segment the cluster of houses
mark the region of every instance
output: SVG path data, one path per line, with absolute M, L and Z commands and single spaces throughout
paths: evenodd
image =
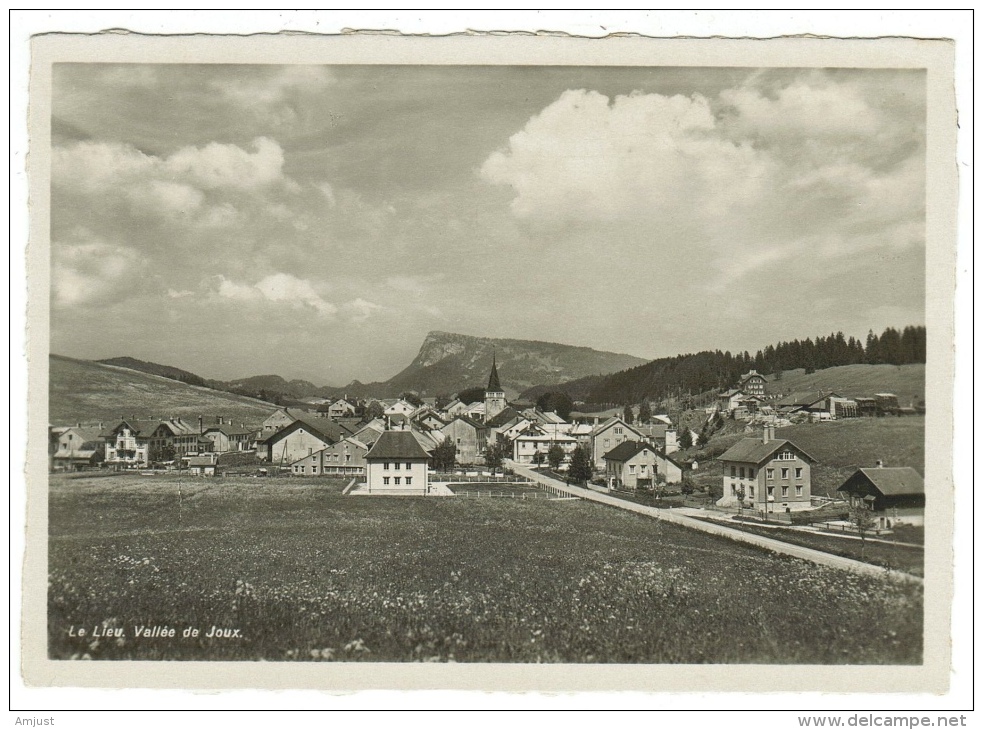
M 482 402 L 464 403 L 456 399 L 439 408 L 433 400 L 416 405 L 404 399 L 371 401 L 360 408 L 346 398 L 318 405 L 319 411 L 280 407 L 258 425 L 235 424 L 222 417 L 189 421 L 179 417 L 164 419 L 120 418 L 117 422 L 51 428 L 51 470 L 75 470 L 99 464 L 117 469 L 144 468 L 161 463 L 190 469 L 197 474 L 218 474 L 225 454 L 253 452 L 256 461 L 297 476 L 368 476 L 374 448 L 383 443 L 383 452 L 392 452 L 396 437 L 407 457 L 431 456 L 438 445 L 449 440 L 455 447 L 457 465 L 482 465 L 489 448 L 507 446 L 506 457 L 525 465 L 545 465 L 551 450 L 563 452 L 559 470 L 567 470 L 574 451 L 583 446 L 609 486 L 630 489 L 654 484 L 659 475 L 666 483 L 679 483 L 685 466 L 670 456 L 679 449 L 675 431 L 668 416 L 656 416 L 647 424 L 629 424 L 620 415 L 570 422 L 553 412 L 508 404 L 494 361 Z M 391 474 L 379 476 L 378 487 L 422 487 L 419 476 Z M 381 414 L 361 418 L 355 415 L 358 410 Z M 393 473 L 397 462 L 389 463 Z
M 846 397 L 835 392 L 795 392 L 784 395 L 766 395 L 765 390 L 766 378 L 754 369 L 740 377 L 739 386 L 718 394 L 716 403 L 707 409 L 740 420 L 758 420 L 776 422 L 794 422 L 808 419 L 815 421 L 847 418 L 912 415 L 925 412 L 922 406 L 901 406 L 897 395 L 892 393 L 878 393 L 862 397 Z
M 673 456 L 679 449 L 677 432 L 667 415 L 656 415 L 647 423 L 630 423 L 617 414 L 568 422 L 556 413 L 507 403 L 494 361 L 482 402 L 465 403 L 455 400 L 440 408 L 432 399 L 417 406 L 404 399 L 378 401 L 366 418 L 355 414 L 366 409 L 345 398 L 319 405 L 319 412 L 281 407 L 257 425 L 236 424 L 223 417 L 187 421 L 182 418 L 154 419 L 119 418 L 115 423 L 50 427 L 49 455 L 52 471 L 84 469 L 98 464 L 118 469 L 143 468 L 162 463 L 203 476 L 218 475 L 230 455 L 250 456 L 248 463 L 300 477 L 337 476 L 357 478 L 370 493 L 428 494 L 435 450 L 448 441 L 454 445 L 456 465 L 482 465 L 489 449 L 507 445 L 507 457 L 519 465 L 542 465 L 562 452 L 558 471 L 566 471 L 577 448 L 584 448 L 606 488 L 632 490 L 663 484 L 678 484 L 692 465 Z M 774 423 L 766 423 L 762 438 L 743 438 L 717 458 L 722 467 L 723 495 L 717 502 L 720 507 L 746 506 L 762 512 L 787 513 L 812 509 L 811 472 L 817 460 L 789 440 L 775 438 Z M 924 515 L 924 487 L 921 476 L 911 468 L 878 467 L 858 470 L 840 489 L 846 501 L 871 508 L 883 529 L 902 521 L 917 525 Z M 835 417 L 858 413 L 864 399 L 844 399 L 832 393 L 817 399 L 783 399 L 764 404 L 764 377 L 753 370 L 742 378 L 740 390 L 721 395 L 719 411 L 793 408 L 814 414 L 818 409 Z M 892 408 L 888 393 L 874 396 L 881 410 Z

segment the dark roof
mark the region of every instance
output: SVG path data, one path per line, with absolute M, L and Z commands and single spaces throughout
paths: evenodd
M 502 391 L 497 370 L 496 358 L 493 353 L 493 361 L 486 392 L 502 392 Z
M 449 425 L 455 421 L 458 420 L 462 421 L 478 430 L 483 430 L 489 427 L 485 424 L 477 421 L 465 415 L 458 415 L 450 420 L 447 425 Z
M 486 421 L 485 425 L 490 428 L 497 428 L 503 426 L 515 418 L 519 417 L 521 414 L 510 406 L 506 406 L 506 408 L 487 421 Z
M 101 433 L 101 437 L 108 437 L 116 433 L 122 426 L 126 425 L 133 431 L 135 436 L 140 437 L 149 438 L 162 422 L 155 420 L 123 419 Z
M 602 457 L 607 460 L 623 462 L 632 458 L 644 449 L 656 452 L 651 445 L 642 442 L 626 441 L 619 444 Z
M 720 460 L 759 464 L 765 462 L 784 447 L 790 447 L 812 463 L 817 461 L 790 441 L 783 439 L 770 440 L 766 444 L 761 438 L 745 438 L 735 444 L 717 458 Z
M 417 459 L 426 459 L 430 457 L 411 431 L 385 431 L 379 438 L 366 455 L 365 459 L 383 459 L 387 458 L 394 459 L 410 458 Z
M 223 424 L 206 427 L 204 433 L 208 433 L 210 431 L 218 431 L 223 433 L 228 436 L 237 435 L 247 435 L 255 433 L 256 429 L 253 429 L 245 427 L 239 427 L 228 424 Z
M 924 494 L 924 481 L 921 475 L 914 469 L 910 467 L 876 467 L 874 468 L 860 468 L 840 489 L 847 486 L 857 475 L 861 475 L 883 495 L 890 496 Z
M 286 435 L 301 427 L 306 428 L 314 434 L 329 443 L 335 443 L 349 434 L 330 418 L 318 418 L 304 414 L 293 413 L 295 420 L 271 434 L 260 440 L 261 444 L 278 440 L 281 436 Z

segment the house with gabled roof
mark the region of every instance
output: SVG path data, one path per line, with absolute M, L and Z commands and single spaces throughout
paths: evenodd
M 292 475 L 305 477 L 322 475 L 335 476 L 360 476 L 365 474 L 365 456 L 368 451 L 368 446 L 352 437 L 346 437 L 337 443 L 306 456 L 290 464 L 289 470 Z
M 267 435 L 257 442 L 257 456 L 270 462 L 288 465 L 304 457 L 310 455 L 339 441 L 347 435 L 335 422 L 328 418 L 318 418 L 305 414 L 274 433 Z
M 562 434 L 545 434 L 540 427 L 532 426 L 512 441 L 512 459 L 519 464 L 546 464 L 548 451 L 555 445 L 560 447 L 564 453 L 564 459 L 561 465 L 561 470 L 565 469 L 579 443 L 576 438 Z
M 366 491 L 380 493 L 426 494 L 428 490 L 428 469 L 429 455 L 410 431 L 385 431 L 366 455 Z
M 766 378 L 762 375 L 753 369 L 740 377 L 739 386 L 740 390 L 749 395 L 764 396 L 765 390 Z
M 75 470 L 93 466 L 104 457 L 104 442 L 98 427 L 92 427 L 77 425 L 57 429 L 55 450 L 52 456 L 54 470 Z
M 454 418 L 439 430 L 456 445 L 458 463 L 465 464 L 478 464 L 483 458 L 487 448 L 489 431 L 486 425 L 469 417 L 461 415 Z
M 594 427 L 591 432 L 591 458 L 596 466 L 600 466 L 603 462 L 604 455 L 620 443 L 628 441 L 644 441 L 645 437 L 638 429 L 628 424 L 619 416 L 614 416 Z
M 851 507 L 862 507 L 870 510 L 879 528 L 889 529 L 898 524 L 924 525 L 924 515 L 926 503 L 924 481 L 921 475 L 912 467 L 884 467 L 881 461 L 875 468 L 859 468 L 836 491 L 850 501 Z
M 765 512 L 788 512 L 809 509 L 811 505 L 811 467 L 818 461 L 789 440 L 776 438 L 774 426 L 766 424 L 762 438 L 745 438 L 735 444 L 717 458 L 722 465 L 723 495 L 717 502 L 718 506 L 739 506 L 742 491 L 745 503 L 751 503 L 755 509 Z
M 387 416 L 392 416 L 397 415 L 408 417 L 416 410 L 416 407 L 407 401 L 402 399 L 398 399 L 386 407 L 384 413 Z
M 210 451 L 217 453 L 225 453 L 235 451 L 246 451 L 250 449 L 256 437 L 256 430 L 242 425 L 238 426 L 223 423 L 205 427 L 202 436 L 211 442 Z
M 331 403 L 327 410 L 328 414 L 334 418 L 343 418 L 347 416 L 353 416 L 356 412 L 356 406 L 344 398 L 340 398 Z
M 633 441 L 624 441 L 605 454 L 603 460 L 605 480 L 610 488 L 634 490 L 640 487 L 652 487 L 655 483 L 657 471 L 657 453 L 653 446 L 645 442 Z

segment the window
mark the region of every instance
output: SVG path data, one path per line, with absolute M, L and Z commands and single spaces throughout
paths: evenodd
M 745 469 L 744 467 L 740 467 L 739 471 L 740 473 L 740 478 L 742 478 L 742 480 L 745 476 Z
M 635 472 L 635 465 L 629 465 L 629 472 L 630 474 L 634 474 Z
M 736 496 L 736 486 L 733 484 L 731 484 L 730 487 L 732 496 Z
M 774 486 L 768 486 L 767 489 L 767 493 L 769 497 L 773 497 L 774 495 Z
M 400 466 L 400 465 L 397 461 L 393 466 L 394 470 L 399 470 Z
M 735 465 L 731 465 L 730 470 L 730 475 L 732 478 L 736 477 L 736 471 L 737 467 Z
M 787 497 L 789 493 L 789 489 L 788 486 L 782 486 L 782 496 L 783 498 Z
M 803 486 L 801 485 L 796 485 L 795 489 L 796 491 L 796 496 L 799 497 L 803 496 Z
M 406 464 L 405 462 L 405 469 L 407 470 L 411 470 L 412 466 L 412 463 L 407 462 Z
M 395 485 L 400 485 L 401 483 L 401 477 L 394 477 L 394 481 Z
M 784 480 L 788 479 L 789 475 L 789 469 L 784 467 L 782 468 L 781 469 L 781 478 Z
M 790 451 L 785 450 L 779 454 L 778 459 L 784 461 L 793 461 L 795 458 L 794 454 Z
M 345 458 L 346 463 L 349 463 L 351 460 L 351 455 L 346 453 Z
M 767 480 L 773 480 L 774 478 L 774 468 L 766 468 L 766 476 Z
M 802 467 L 796 467 L 795 470 L 795 478 L 798 479 L 802 479 L 803 474 L 803 470 Z
M 749 478 L 754 479 L 755 477 L 755 469 L 753 468 L 749 468 Z
M 385 485 L 389 485 L 390 483 L 390 477 L 383 477 L 383 484 Z
M 412 481 L 412 477 L 406 477 L 405 482 L 406 480 L 406 485 L 411 485 Z
M 615 427 L 614 432 L 617 435 L 622 435 L 624 431 L 622 427 Z
M 604 439 L 604 447 L 606 448 L 610 446 L 610 440 L 608 439 Z
M 755 491 L 753 486 L 749 488 L 749 497 L 753 502 L 755 495 Z
M 384 462 L 383 465 L 383 469 L 388 471 L 390 467 L 390 465 L 388 462 Z
M 316 465 L 312 465 L 311 470 L 312 468 L 312 474 L 316 474 L 318 470 L 318 468 Z

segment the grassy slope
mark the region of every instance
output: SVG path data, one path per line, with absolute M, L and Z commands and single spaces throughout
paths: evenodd
M 250 424 L 260 423 L 276 407 L 258 400 L 189 385 L 170 379 L 133 370 L 53 355 L 49 358 L 49 421 L 55 424 L 117 420 L 121 415 L 143 417 L 181 417 L 194 419 L 199 415 L 222 415 L 235 421 Z
M 913 400 L 924 398 L 925 390 L 925 364 L 902 365 L 851 365 L 828 368 L 806 375 L 802 369 L 786 371 L 779 380 L 769 379 L 765 391 L 770 394 L 782 394 L 794 392 L 833 391 L 844 396 L 870 396 L 878 392 L 890 392 L 898 395 L 900 404 L 907 407 Z
M 920 589 L 810 565 L 666 523 L 590 503 L 500 499 L 353 498 L 340 496 L 337 488 L 298 480 L 161 480 L 119 477 L 101 480 L 54 480 L 50 497 L 50 545 L 49 644 L 52 657 L 171 659 L 446 661 L 916 663 L 921 660 L 922 597 Z M 242 640 L 133 639 L 133 627 L 141 624 L 202 627 L 215 625 L 241 629 Z M 70 638 L 67 627 L 105 624 L 127 631 L 122 642 Z M 809 631 L 802 631 L 802 607 L 809 606 Z

